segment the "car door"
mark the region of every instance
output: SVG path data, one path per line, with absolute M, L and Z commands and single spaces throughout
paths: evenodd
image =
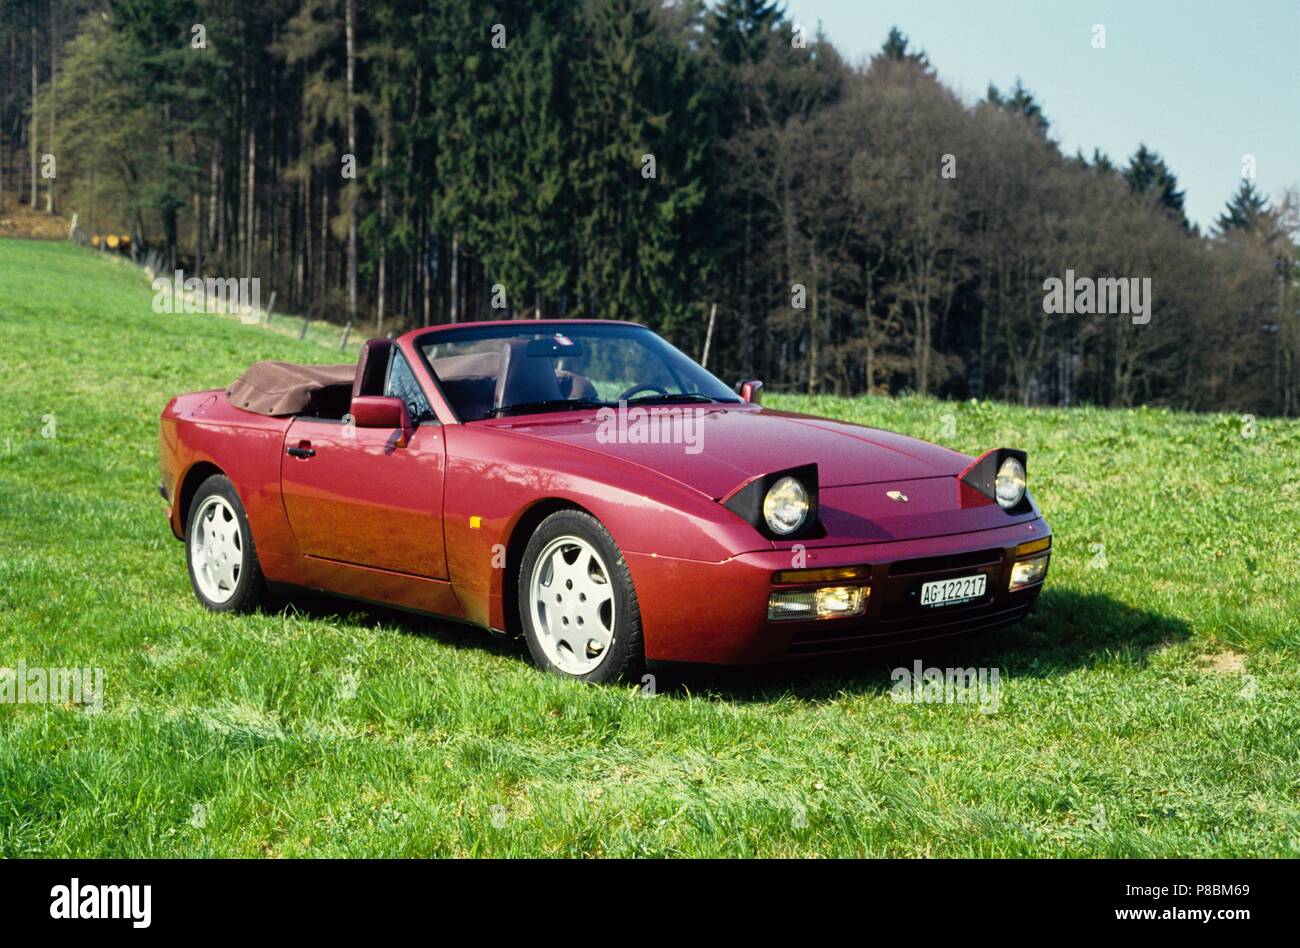
M 416 426 L 406 445 L 399 448 L 397 430 L 357 428 L 348 421 L 299 416 L 287 429 L 281 466 L 282 493 L 287 517 L 301 551 L 308 555 L 350 564 L 439 579 L 448 578 L 441 511 L 445 470 L 445 436 L 401 351 L 393 347 L 384 391 L 373 393 L 399 396 L 407 403 Z

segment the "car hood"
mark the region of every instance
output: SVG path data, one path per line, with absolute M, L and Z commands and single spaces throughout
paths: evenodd
M 956 476 L 971 462 L 967 455 L 895 433 L 825 419 L 749 406 L 655 406 L 661 413 L 638 423 L 632 411 L 612 418 L 610 412 L 534 416 L 530 418 L 504 419 L 496 424 L 547 440 L 585 448 L 660 472 L 717 500 L 751 479 L 775 471 L 816 462 L 822 488 Z M 657 417 L 658 441 L 649 441 L 652 417 Z M 662 413 L 669 407 L 681 414 Z

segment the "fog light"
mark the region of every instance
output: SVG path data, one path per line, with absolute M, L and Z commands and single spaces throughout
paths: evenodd
M 1014 591 L 1041 581 L 1045 574 L 1048 563 L 1048 557 L 1039 557 L 1015 562 L 1012 568 L 1009 586 L 1009 591 Z
M 769 598 L 768 619 L 774 621 L 806 619 L 820 619 L 858 615 L 863 614 L 870 590 L 860 586 L 840 586 L 807 590 L 772 593 Z

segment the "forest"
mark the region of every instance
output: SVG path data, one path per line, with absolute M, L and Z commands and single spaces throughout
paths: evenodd
M 0 0 L 0 206 L 76 218 L 80 238 L 129 234 L 131 250 L 191 275 L 258 278 L 282 311 L 356 325 L 356 333 L 384 334 L 446 321 L 564 316 L 631 319 L 653 327 L 728 381 L 757 376 L 777 391 L 846 395 L 903 392 L 1043 405 L 1153 406 L 1300 416 L 1300 195 L 1262 193 L 1248 176 L 1205 231 L 1186 220 L 1178 179 L 1153 142 L 1134 142 L 1130 155 L 1064 154 L 1031 79 L 1011 76 L 971 104 L 941 82 L 920 38 L 892 30 L 866 63 L 847 63 L 827 35 L 806 33 L 774 0 L 271 0 L 253 4 L 218 0 Z M 1150 319 L 1045 312 L 1046 280 L 1078 277 L 1150 281 Z

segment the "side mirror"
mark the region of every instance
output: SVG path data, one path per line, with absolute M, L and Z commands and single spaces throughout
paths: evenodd
M 758 404 L 762 403 L 763 382 L 758 379 L 748 379 L 738 383 L 736 389 L 742 400 L 748 403 Z
M 356 427 L 361 428 L 398 429 L 400 433 L 396 446 L 405 447 L 413 427 L 406 404 L 399 398 L 378 396 L 355 396 L 352 400 L 349 412 Z

